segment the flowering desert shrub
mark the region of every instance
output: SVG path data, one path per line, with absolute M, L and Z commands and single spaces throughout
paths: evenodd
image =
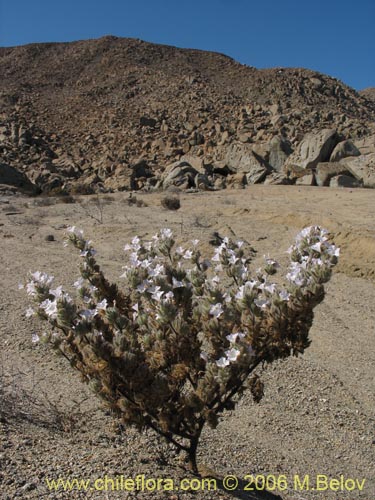
M 246 244 L 225 238 L 210 260 L 202 257 L 196 239 L 190 248 L 176 247 L 171 230 L 163 229 L 148 242 L 136 237 L 125 247 L 128 260 L 122 275 L 123 284 L 121 288 L 107 281 L 95 258 L 95 250 L 80 230 L 70 227 L 67 240 L 79 251 L 81 258 L 80 277 L 74 284 L 78 296 L 74 299 L 60 286 L 53 288 L 53 277 L 41 272 L 33 273 L 25 289 L 35 302 L 34 308 L 27 311 L 28 315 L 37 315 L 52 325 L 53 333 L 44 334 L 40 339 L 49 343 L 79 371 L 97 394 L 128 424 L 137 426 L 139 430 L 149 426 L 188 455 L 191 467 L 197 472 L 196 456 L 197 446 L 204 423 L 216 428 L 223 410 L 233 408 L 245 389 L 250 389 L 256 402 L 262 398 L 263 385 L 254 370 L 259 365 L 302 353 L 309 345 L 308 333 L 313 320 L 313 308 L 324 299 L 323 284 L 328 281 L 340 250 L 330 243 L 327 231 L 315 226 L 303 229 L 288 251 L 290 263 L 281 286 L 269 280 L 279 267 L 273 259 L 266 258 L 264 266 L 251 274 L 250 263 L 252 254 Z

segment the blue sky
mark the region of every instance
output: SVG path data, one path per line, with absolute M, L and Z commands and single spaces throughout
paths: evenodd
M 245 64 L 259 68 L 284 66 L 310 68 L 338 78 L 358 90 L 375 84 L 375 0 L 199 0 L 0 0 L 0 46 L 12 46 L 35 42 L 83 40 L 110 34 L 123 37 L 133 37 L 157 43 L 222 52 Z

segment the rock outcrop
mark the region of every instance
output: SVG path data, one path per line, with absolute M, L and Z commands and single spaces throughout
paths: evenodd
M 361 95 L 338 80 L 310 70 L 290 68 L 261 70 L 243 65 L 224 55 L 209 52 L 171 47 L 109 36 L 100 39 L 68 43 L 35 44 L 11 48 L 0 48 L 0 157 L 2 162 L 14 168 L 43 191 L 89 191 L 153 189 L 173 184 L 181 188 L 218 189 L 231 184 L 230 175 L 242 177 L 245 184 L 260 183 L 289 183 L 315 169 L 319 162 L 340 161 L 355 154 L 366 155 L 375 152 L 375 103 L 369 92 Z M 182 161 L 188 163 L 171 173 L 170 166 Z M 144 163 L 135 167 L 141 158 Z M 299 169 L 306 171 L 295 176 Z

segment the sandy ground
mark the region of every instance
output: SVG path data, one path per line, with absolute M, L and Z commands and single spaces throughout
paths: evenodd
M 268 253 L 282 262 L 286 259 L 285 252 L 298 231 L 307 225 L 320 224 L 332 231 L 342 251 L 340 262 L 328 287 L 325 300 L 317 309 L 311 334 L 312 344 L 303 356 L 276 363 L 264 370 L 265 396 L 258 406 L 246 395 L 235 411 L 226 412 L 217 430 L 204 432 L 199 451 L 199 462 L 219 475 L 233 474 L 241 478 L 253 474 L 286 478 L 286 487 L 272 492 L 285 500 L 334 500 L 375 499 L 375 435 L 374 431 L 375 345 L 374 307 L 375 303 L 375 192 L 371 190 L 342 190 L 288 186 L 253 186 L 245 190 L 181 194 L 181 209 L 174 212 L 163 209 L 160 203 L 163 194 L 136 194 L 147 206 L 128 206 L 128 193 L 101 196 L 102 214 L 97 206 L 95 197 L 85 197 L 81 203 L 43 205 L 39 199 L 0 196 L 0 250 L 2 269 L 2 282 L 0 304 L 0 498 L 91 498 L 104 499 L 145 498 L 185 499 L 276 498 L 244 490 L 247 479 L 234 491 L 158 492 L 48 491 L 45 479 L 94 479 L 109 475 L 160 477 L 179 479 L 192 476 L 180 467 L 178 459 L 168 447 L 159 443 L 151 433 L 140 435 L 131 429 L 120 434 L 111 416 L 99 409 L 97 401 L 63 359 L 55 357 L 48 347 L 31 343 L 31 334 L 43 332 L 43 325 L 34 318 L 26 319 L 24 313 L 28 303 L 25 293 L 18 290 L 18 284 L 25 281 L 28 271 L 43 270 L 55 275 L 57 283 L 70 285 L 78 275 L 78 259 L 71 249 L 62 245 L 66 224 L 82 227 L 100 253 L 99 260 L 108 276 L 117 280 L 124 260 L 122 247 L 134 235 L 150 236 L 162 227 L 170 227 L 181 243 L 198 237 L 207 252 L 213 253 L 208 241 L 213 232 L 248 240 L 261 256 Z M 317 474 L 344 481 L 344 490 L 315 490 Z M 300 490 L 298 482 L 308 475 L 310 479 L 310 490 Z M 345 491 L 355 483 L 348 479 L 365 483 L 362 490 Z M 46 241 L 46 235 L 54 235 L 55 241 Z

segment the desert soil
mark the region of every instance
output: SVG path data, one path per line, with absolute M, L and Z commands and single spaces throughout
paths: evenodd
M 148 478 L 166 477 L 176 479 L 193 476 L 182 467 L 170 448 L 158 441 L 152 433 L 139 434 L 131 429 L 119 433 L 119 427 L 64 360 L 55 356 L 48 346 L 32 343 L 32 333 L 42 333 L 44 326 L 36 318 L 26 319 L 24 315 L 28 302 L 25 292 L 18 290 L 18 283 L 26 281 L 28 271 L 43 270 L 55 275 L 57 284 L 71 285 L 78 275 L 78 256 L 63 245 L 65 226 L 75 225 L 83 229 L 99 252 L 99 260 L 108 276 L 117 280 L 124 262 L 123 245 L 135 235 L 152 236 L 159 227 L 171 227 L 180 243 L 185 243 L 194 238 L 200 239 L 204 250 L 213 253 L 208 241 L 214 231 L 249 241 L 258 252 L 257 259 L 268 253 L 282 263 L 286 261 L 285 252 L 300 229 L 307 225 L 320 224 L 333 232 L 336 243 L 342 248 L 342 256 L 327 290 L 325 301 L 317 308 L 311 333 L 312 345 L 303 355 L 264 368 L 265 396 L 257 405 L 246 394 L 235 410 L 224 415 L 218 429 L 205 431 L 199 448 L 199 463 L 219 475 L 233 474 L 241 478 L 248 474 L 286 475 L 288 487 L 285 491 L 273 491 L 284 500 L 373 500 L 375 496 L 374 466 L 375 462 L 374 415 L 375 369 L 375 330 L 373 317 L 375 301 L 375 242 L 374 191 L 286 186 L 252 186 L 244 190 L 181 194 L 181 209 L 171 212 L 160 206 L 161 193 L 135 195 L 147 206 L 128 205 L 128 192 L 101 196 L 102 214 L 96 205 L 96 197 L 85 197 L 71 204 L 62 203 L 57 199 L 48 205 L 41 199 L 0 196 L 0 251 L 2 267 L 0 311 L 0 499 L 78 498 L 113 499 L 135 498 L 196 499 L 265 498 L 263 494 L 237 491 L 158 492 L 48 491 L 45 479 L 94 479 L 108 476 L 145 474 Z M 317 473 L 333 478 L 366 479 L 363 491 L 296 491 L 293 477 L 309 475 L 313 487 Z M 53 235 L 56 241 L 46 241 L 47 235 Z

